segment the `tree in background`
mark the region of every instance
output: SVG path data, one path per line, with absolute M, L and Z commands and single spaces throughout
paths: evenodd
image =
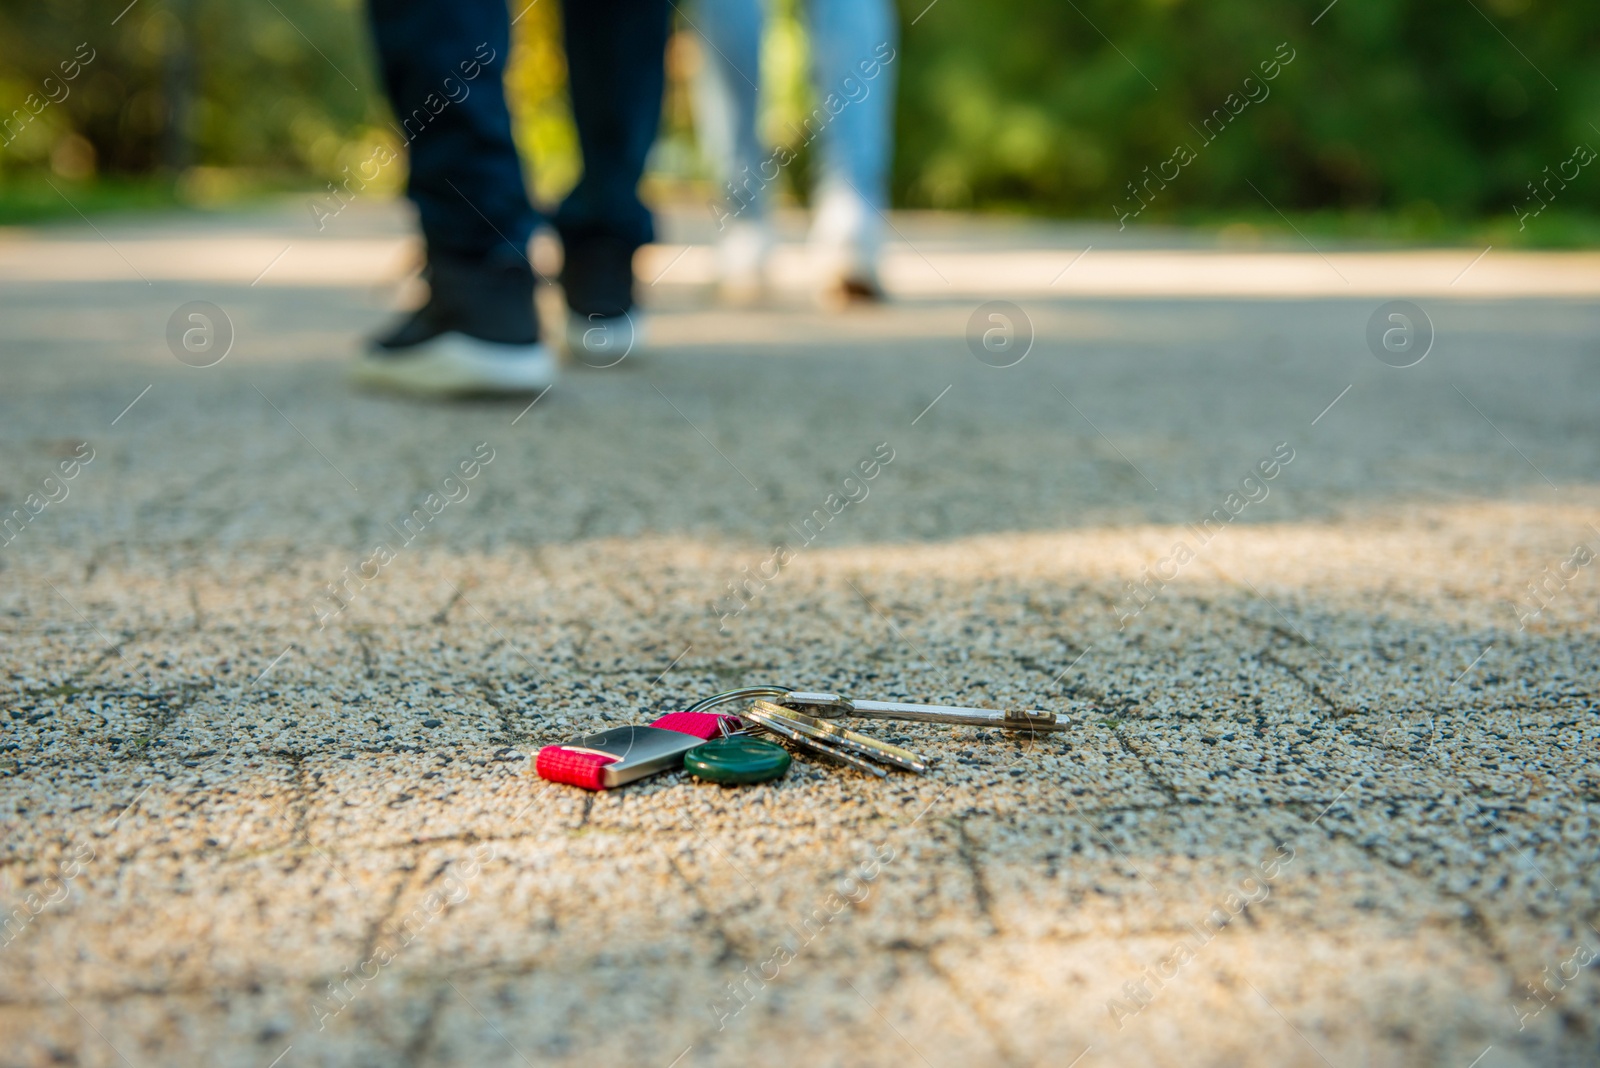
M 1600 6 L 1561 0 L 1336 0 L 1301 0 L 1288 6 L 1259 0 L 938 0 L 904 0 L 894 191 L 905 206 L 1033 211 L 1114 221 L 1182 218 L 1195 211 L 1366 210 L 1470 218 L 1552 200 L 1565 210 L 1600 211 L 1600 167 L 1572 175 L 1575 145 L 1600 145 Z M 381 145 L 401 145 L 377 87 L 361 0 L 57 0 L 0 5 L 0 182 L 41 171 L 69 179 L 171 175 L 192 191 L 242 173 L 320 186 Z M 509 82 L 519 137 L 532 161 L 532 189 L 548 204 L 573 182 L 579 165 L 566 99 L 556 2 L 519 5 Z M 769 120 L 809 111 L 795 0 L 776 0 L 769 46 Z M 683 95 L 671 92 L 659 166 L 681 179 L 696 172 Z M 693 67 L 694 44 L 684 36 L 668 66 L 681 79 Z
M 1149 219 L 1196 207 L 1263 209 L 1262 193 L 1281 209 L 1410 209 L 1464 216 L 1505 212 L 1582 140 L 1600 147 L 1600 17 L 1600 6 L 1557 0 L 1352 0 L 1270 4 L 1255 0 L 1071 0 L 992 0 L 982 5 L 904 0 L 904 47 L 895 187 L 899 203 L 939 207 L 1006 207 L 1110 219 L 1136 202 L 1129 182 L 1146 197 Z M 1271 60 L 1282 42 L 1295 54 L 1288 64 L 1211 140 L 1204 119 L 1246 98 L 1245 77 L 1265 82 L 1261 62 Z M 1157 171 L 1184 144 L 1197 157 L 1175 179 L 1143 189 L 1147 166 Z M 1600 207 L 1600 175 L 1584 177 L 1563 194 L 1572 206 Z
M 59 63 L 84 44 L 95 53 L 63 100 L 44 109 L 14 141 L 0 148 L 0 172 L 48 164 L 69 136 L 76 156 L 68 170 L 127 176 L 180 171 L 195 163 L 332 177 L 350 153 L 346 145 L 371 137 L 387 117 L 373 81 L 358 0 L 313 3 L 308 0 L 144 0 L 129 6 L 126 0 L 54 0 L 47 4 L 9 4 L 0 9 L 0 109 L 11 115 L 52 76 L 60 77 Z

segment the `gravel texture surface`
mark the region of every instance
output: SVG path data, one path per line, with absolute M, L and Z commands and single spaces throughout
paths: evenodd
M 1600 1058 L 1600 686 L 1600 487 L 1600 311 L 1591 297 L 1419 296 L 1438 334 L 1426 360 L 1401 370 L 1373 358 L 1365 334 L 1379 297 L 1307 297 L 1031 294 L 1018 301 L 1036 339 L 1024 360 L 1004 369 L 976 360 L 966 339 L 989 328 L 981 287 L 914 287 L 885 308 L 830 315 L 789 291 L 754 309 L 720 312 L 695 281 L 647 285 L 656 346 L 605 370 L 576 366 L 539 402 L 433 405 L 353 394 L 341 380 L 354 338 L 386 317 L 394 285 L 205 282 L 136 258 L 153 231 L 171 256 L 225 232 L 316 259 L 316 237 L 299 213 L 101 226 L 131 248 L 127 281 L 57 274 L 0 290 L 0 513 L 15 518 L 0 547 L 0 820 L 0 1064 L 293 1065 L 1408 1065 L 1583 1065 Z M 720 689 L 764 682 L 878 698 L 1053 709 L 1073 729 L 1034 738 L 911 723 L 861 726 L 927 754 L 932 773 L 878 780 L 802 757 L 776 783 L 724 789 L 673 772 L 603 795 L 541 782 L 530 766 L 537 748 L 594 728 L 646 721 Z M 1087 244 L 1116 251 L 1115 233 L 905 218 L 897 254 L 1068 264 Z M 195 299 L 224 307 L 237 335 L 227 359 L 186 367 L 167 350 L 167 319 Z M 72 264 L 70 243 L 106 252 L 88 229 L 11 233 L 5 261 Z M 397 210 L 358 205 L 340 236 L 394 244 L 406 225 Z M 1546 271 L 1538 255 L 1495 267 L 1499 279 Z M 674 241 L 703 239 L 700 223 L 671 219 Z M 1093 286 L 1094 251 L 1066 276 Z

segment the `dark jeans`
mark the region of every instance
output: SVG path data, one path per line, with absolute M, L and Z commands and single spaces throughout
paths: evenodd
M 502 85 L 511 29 L 506 0 L 368 0 L 384 81 L 411 159 L 407 193 L 417 206 L 430 260 L 446 257 L 489 262 L 522 255 L 539 218 L 527 196 Z M 650 213 L 638 198 L 637 186 L 658 125 L 663 87 L 668 0 L 563 0 L 563 17 L 572 101 L 584 163 L 583 176 L 552 219 L 571 258 L 584 244 L 601 243 L 631 250 L 654 239 Z

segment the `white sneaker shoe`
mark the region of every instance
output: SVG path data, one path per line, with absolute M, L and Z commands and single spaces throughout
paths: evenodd
M 586 318 L 574 312 L 569 312 L 566 328 L 566 336 L 568 348 L 573 357 L 589 367 L 603 369 L 617 365 L 630 355 L 638 355 L 645 346 L 645 319 L 637 307 L 618 316 L 591 315 Z
M 425 342 L 399 350 L 367 351 L 352 370 L 351 380 L 360 385 L 422 396 L 508 395 L 538 392 L 554 384 L 559 370 L 554 354 L 542 344 L 516 345 L 488 342 L 451 330 Z
M 849 184 L 826 183 L 820 191 L 809 242 L 823 300 L 830 303 L 873 302 L 885 299 L 877 270 L 883 239 L 883 222 L 875 209 Z
M 766 285 L 765 272 L 774 242 L 771 228 L 765 220 L 735 219 L 721 237 L 716 250 L 720 299 L 731 304 L 747 304 L 757 302 L 764 293 Z

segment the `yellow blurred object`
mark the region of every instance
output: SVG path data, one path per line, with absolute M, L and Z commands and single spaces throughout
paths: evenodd
M 52 173 L 70 181 L 82 181 L 94 176 L 97 162 L 94 147 L 88 140 L 76 134 L 67 133 L 58 140 L 51 152 L 50 162 Z
M 551 2 L 540 3 L 535 0 L 518 15 L 513 25 L 513 42 L 506 75 L 506 91 L 516 136 L 525 164 L 531 196 L 542 207 L 552 207 L 576 182 L 583 167 L 571 110 L 558 4 Z
M 762 42 L 761 75 L 762 89 L 758 127 L 766 143 L 798 149 L 803 139 L 798 128 L 813 105 L 814 93 L 809 81 L 810 41 L 803 21 L 794 2 L 781 2 L 773 5 L 766 23 Z
M 188 168 L 177 178 L 177 192 L 180 200 L 185 203 L 202 207 L 223 204 L 237 198 L 244 187 L 245 173 L 242 169 L 200 165 Z
M 542 209 L 553 209 L 576 182 L 582 171 L 582 160 L 571 108 L 559 5 L 536 0 L 514 18 L 513 43 L 506 76 L 506 91 L 531 196 Z M 647 200 L 678 199 L 687 187 L 706 181 L 690 113 L 689 84 L 701 59 L 698 35 L 681 27 L 671 37 L 668 49 L 663 124 L 650 169 L 646 174 Z M 807 80 L 808 40 L 794 3 L 778 2 L 770 13 L 763 42 L 763 100 L 759 125 L 767 141 L 781 144 L 798 143 L 798 122 L 809 110 L 812 92 Z

